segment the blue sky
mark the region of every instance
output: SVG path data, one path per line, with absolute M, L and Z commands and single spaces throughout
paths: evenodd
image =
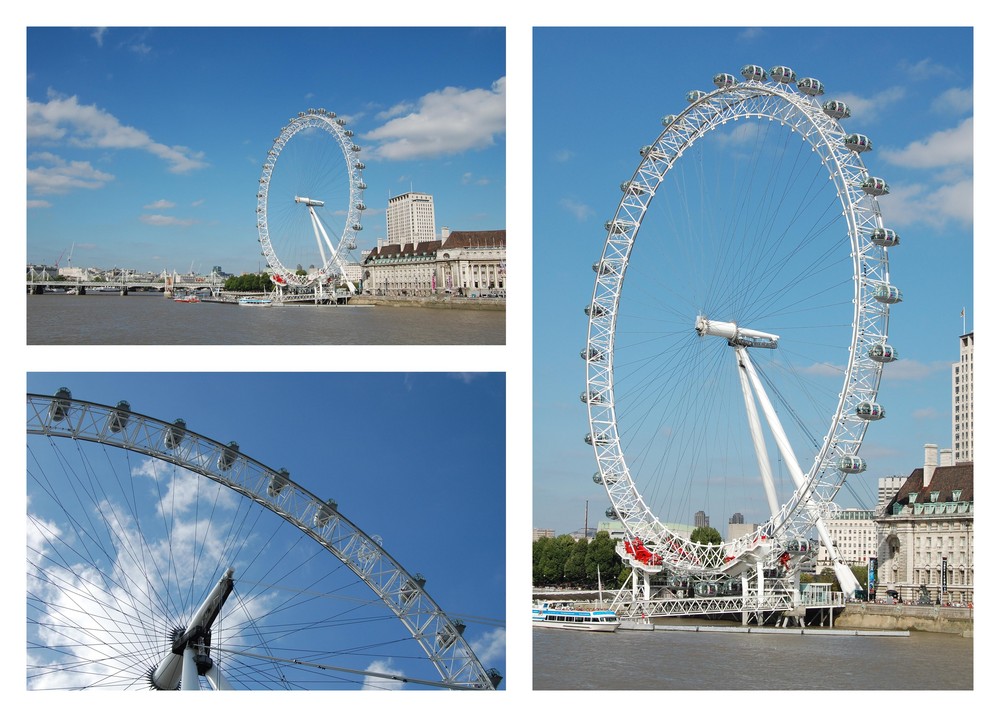
M 210 271 L 215 264 L 230 272 L 258 270 L 255 194 L 262 165 L 273 140 L 290 117 L 311 107 L 323 107 L 348 120 L 366 165 L 366 210 L 358 248 L 370 248 L 384 234 L 387 198 L 411 190 L 434 195 L 437 225 L 466 230 L 505 228 L 505 153 L 506 91 L 505 32 L 503 28 L 35 28 L 27 30 L 27 258 L 29 262 L 61 263 L 77 266 L 125 266 L 145 270 Z
M 287 467 L 293 480 L 320 497 L 335 497 L 343 514 L 367 534 L 381 536 L 383 548 L 409 571 L 425 575 L 429 594 L 450 615 L 461 616 L 468 626 L 466 636 L 486 664 L 505 672 L 506 561 L 505 498 L 505 378 L 503 374 L 383 373 L 361 374 L 280 373 L 68 374 L 30 373 L 26 384 L 29 392 L 51 394 L 61 386 L 70 387 L 74 398 L 112 405 L 125 398 L 135 412 L 170 421 L 182 416 L 190 429 L 221 442 L 237 441 L 244 453 L 272 468 Z
M 890 256 L 892 282 L 904 291 L 904 302 L 893 309 L 889 337 L 905 357 L 885 370 L 880 397 L 891 418 L 870 429 L 862 452 L 870 466 L 860 496 L 874 495 L 875 479 L 886 474 L 908 474 L 922 462 L 925 442 L 950 447 L 950 364 L 958 359 L 958 337 L 964 330 L 974 330 L 972 211 L 972 29 L 761 28 L 567 29 L 541 28 L 534 31 L 533 123 L 534 143 L 534 364 L 534 525 L 566 533 L 583 527 L 585 501 L 589 501 L 591 527 L 608 506 L 608 498 L 590 479 L 595 467 L 592 450 L 581 441 L 588 429 L 585 406 L 579 401 L 585 374 L 579 351 L 586 341 L 587 321 L 582 308 L 589 302 L 595 279 L 590 265 L 599 258 L 606 234 L 602 223 L 614 214 L 620 195 L 618 184 L 630 176 L 639 162 L 638 147 L 652 142 L 662 128 L 658 119 L 686 107 L 685 94 L 692 89 L 712 90 L 712 76 L 720 71 L 738 75 L 743 64 L 784 65 L 826 84 L 827 98 L 845 99 L 854 112 L 844 127 L 870 136 L 876 148 L 863 158 L 871 173 L 887 179 L 892 194 L 879 200 L 885 223 L 899 231 L 903 242 Z M 725 524 L 721 515 L 712 524 Z

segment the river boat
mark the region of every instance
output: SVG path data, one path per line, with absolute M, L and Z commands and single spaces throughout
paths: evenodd
M 180 297 L 175 297 L 174 301 L 178 303 L 200 303 L 200 298 L 195 295 L 187 295 Z
M 594 610 L 568 602 L 536 601 L 532 609 L 532 625 L 541 627 L 584 631 L 615 632 L 621 623 L 620 619 L 613 610 Z
M 259 307 L 270 307 L 272 304 L 272 299 L 261 297 L 242 297 L 238 299 L 238 303 L 240 306 Z

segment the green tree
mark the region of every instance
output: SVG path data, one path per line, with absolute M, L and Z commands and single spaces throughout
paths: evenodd
M 587 584 L 586 558 L 588 547 L 588 542 L 585 538 L 575 542 L 571 548 L 564 567 L 563 577 L 566 582 L 575 585 L 581 586 Z
M 602 579 L 610 585 L 623 566 L 622 562 L 615 550 L 615 541 L 611 540 L 608 531 L 598 531 L 588 546 L 586 560 L 586 577 L 596 585 L 599 567 Z
M 709 526 L 698 526 L 692 532 L 690 538 L 691 542 L 712 545 L 718 545 L 722 543 L 722 537 L 718 530 Z

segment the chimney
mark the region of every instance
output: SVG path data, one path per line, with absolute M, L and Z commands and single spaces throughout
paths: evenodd
M 953 449 L 941 449 L 940 454 L 940 467 L 950 467 L 955 466 Z
M 938 446 L 934 444 L 925 444 L 924 449 L 925 454 L 923 476 L 923 487 L 927 487 L 931 481 L 935 470 L 938 464 Z

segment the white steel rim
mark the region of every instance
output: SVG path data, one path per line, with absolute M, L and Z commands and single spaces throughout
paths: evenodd
M 332 554 L 369 588 L 417 642 L 441 678 L 440 685 L 453 689 L 495 689 L 495 672 L 485 669 L 463 636 L 461 627 L 450 619 L 423 588 L 423 580 L 413 577 L 381 547 L 381 539 L 366 534 L 340 513 L 335 507 L 290 480 L 287 474 L 268 467 L 232 448 L 184 428 L 174 448 L 167 448 L 163 438 L 177 426 L 118 407 L 114 407 L 68 398 L 27 394 L 27 434 L 101 444 L 164 461 L 210 479 L 261 506 L 295 527 Z M 58 401 L 63 416 L 52 409 Z M 405 677 L 386 676 L 407 683 Z
M 280 278 L 278 282 L 291 286 L 309 286 L 326 283 L 331 277 L 344 276 L 347 253 L 356 246 L 357 233 L 362 230 L 361 217 L 364 209 L 363 192 L 365 185 L 362 174 L 365 165 L 359 159 L 360 148 L 352 139 L 353 133 L 346 129 L 343 122 L 335 113 L 320 109 L 311 109 L 291 119 L 275 139 L 263 164 L 257 196 L 257 225 L 262 254 L 274 275 Z M 334 202 L 345 200 L 343 189 L 337 197 L 314 197 L 328 204 L 328 209 L 347 214 L 344 224 L 332 252 L 324 260 L 320 251 L 316 252 L 317 268 L 302 276 L 296 273 L 296 268 L 287 266 L 278 255 L 269 221 L 269 213 L 273 201 L 292 202 L 294 197 L 271 197 L 271 181 L 275 171 L 281 172 L 280 163 L 281 154 L 297 134 L 307 130 L 318 130 L 328 134 L 340 149 L 346 169 L 347 187 L 346 206 L 339 206 Z M 303 196 L 308 197 L 310 192 L 304 191 Z
M 838 122 L 826 115 L 815 100 L 782 83 L 747 81 L 721 88 L 704 95 L 672 119 L 647 150 L 630 180 L 622 184 L 622 197 L 608 229 L 590 305 L 586 349 L 586 391 L 580 398 L 587 404 L 591 441 L 599 470 L 595 477 L 607 489 L 616 517 L 624 523 L 626 535 L 644 540 L 652 551 L 661 553 L 666 565 L 675 571 L 709 576 L 721 574 L 730 562 L 758 548 L 769 539 L 806 538 L 819 517 L 835 509 L 834 499 L 845 478 L 837 461 L 857 455 L 868 424 L 848 411 L 858 402 L 875 400 L 883 366 L 869 357 L 868 349 L 887 340 L 888 306 L 875 300 L 875 288 L 889 284 L 887 249 L 873 244 L 870 233 L 883 227 L 877 200 L 863 191 L 860 185 L 869 175 L 859 155 L 844 145 L 845 133 Z M 632 477 L 616 419 L 614 362 L 619 303 L 632 249 L 655 193 L 675 162 L 703 136 L 735 118 L 752 118 L 780 122 L 807 141 L 829 172 L 843 209 L 854 270 L 854 290 L 851 338 L 842 389 L 821 446 L 806 472 L 806 481 L 759 530 L 723 546 L 709 562 L 691 557 L 696 553 L 695 545 L 670 529 L 651 510 Z M 807 501 L 818 509 L 806 510 Z

